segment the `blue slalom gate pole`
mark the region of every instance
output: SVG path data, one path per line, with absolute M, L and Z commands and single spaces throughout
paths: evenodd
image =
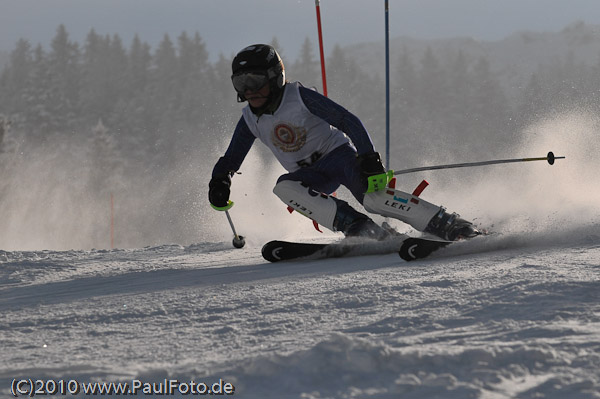
M 389 0 L 385 0 L 385 52 L 386 74 L 386 166 L 389 171 L 390 163 L 390 88 L 389 65 Z

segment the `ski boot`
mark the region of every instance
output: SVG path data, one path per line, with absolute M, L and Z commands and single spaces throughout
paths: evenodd
M 429 222 L 424 232 L 429 233 L 448 241 L 456 241 L 460 239 L 472 238 L 478 235 L 483 234 L 472 223 L 461 218 L 458 214 L 454 213 L 451 214 L 447 212 L 444 207 L 441 207 L 439 212 Z
M 337 206 L 337 210 L 334 221 L 334 230 L 343 232 L 346 237 L 358 237 L 369 238 L 381 241 L 392 237 L 391 232 L 375 223 L 371 218 L 357 211 L 344 201 L 336 200 Z

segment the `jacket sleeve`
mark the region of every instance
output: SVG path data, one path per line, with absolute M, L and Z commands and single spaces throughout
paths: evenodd
M 238 122 L 228 148 L 223 156 L 218 160 L 213 169 L 212 176 L 222 175 L 235 172 L 239 169 L 241 165 L 252 146 L 256 138 L 251 132 L 244 119 L 243 115 Z
M 302 100 L 309 111 L 343 132 L 348 136 L 356 148 L 359 155 L 374 151 L 374 146 L 369 134 L 358 117 L 353 114 L 346 109 L 330 99 L 313 90 L 300 86 L 299 90 Z

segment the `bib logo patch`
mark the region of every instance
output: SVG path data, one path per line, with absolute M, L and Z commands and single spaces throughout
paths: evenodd
M 301 127 L 293 126 L 282 123 L 276 125 L 273 131 L 272 138 L 273 144 L 281 150 L 285 152 L 298 152 L 306 143 L 307 130 Z

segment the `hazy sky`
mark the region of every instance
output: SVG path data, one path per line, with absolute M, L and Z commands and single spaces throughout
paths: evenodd
M 315 0 L 22 0 L 0 0 L 0 50 L 11 51 L 19 38 L 26 38 L 33 44 L 48 45 L 59 24 L 64 24 L 72 40 L 83 43 L 88 32 L 94 28 L 98 34 L 119 34 L 128 48 L 135 33 L 154 47 L 167 32 L 173 40 L 183 31 L 200 33 L 213 60 L 221 53 L 228 56 L 251 43 L 268 42 L 277 35 L 284 55 L 296 59 L 300 45 L 307 36 L 317 44 Z M 390 0 L 390 37 L 408 35 L 417 38 L 431 38 L 467 36 L 485 40 L 498 40 L 518 30 L 545 31 L 558 31 L 578 19 L 593 25 L 600 25 L 600 0 Z M 337 43 L 343 45 L 359 42 L 384 40 L 384 0 L 322 0 L 320 4 L 326 54 Z

